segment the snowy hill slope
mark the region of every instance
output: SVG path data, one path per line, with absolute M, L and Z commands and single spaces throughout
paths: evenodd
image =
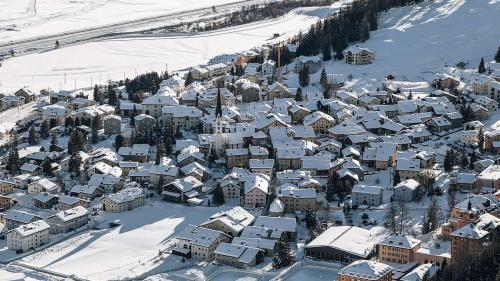
M 454 66 L 460 61 L 469 62 L 470 67 L 476 67 L 482 56 L 487 60 L 491 60 L 500 44 L 500 0 L 438 0 L 434 1 L 425 1 L 418 5 L 393 9 L 381 15 L 379 21 L 379 30 L 372 32 L 369 40 L 358 45 L 370 48 L 375 54 L 375 62 L 370 65 L 361 66 L 349 65 L 343 62 L 328 62 L 327 69 L 331 72 L 337 73 L 352 74 L 354 78 L 359 77 L 378 79 L 391 73 L 400 78 L 406 78 L 410 80 L 422 80 L 429 79 L 431 72 L 442 70 L 445 65 Z M 366 80 L 360 85 L 353 84 L 353 86 L 368 86 Z M 376 88 L 380 85 L 378 81 L 373 81 Z

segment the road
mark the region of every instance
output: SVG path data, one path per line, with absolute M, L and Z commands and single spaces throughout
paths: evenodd
M 55 48 L 55 42 L 59 41 L 60 45 L 71 45 L 77 43 L 95 41 L 105 36 L 118 34 L 143 27 L 148 30 L 152 24 L 158 23 L 158 27 L 166 25 L 169 20 L 177 20 L 182 17 L 194 17 L 206 13 L 213 13 L 214 7 L 218 13 L 242 7 L 243 6 L 257 4 L 264 2 L 261 0 L 244 0 L 237 2 L 210 7 L 194 9 L 180 12 L 170 13 L 152 17 L 144 18 L 101 26 L 70 31 L 13 41 L 0 43 L 0 55 L 10 55 L 11 51 L 14 51 L 15 55 L 23 55 L 36 52 L 51 50 Z

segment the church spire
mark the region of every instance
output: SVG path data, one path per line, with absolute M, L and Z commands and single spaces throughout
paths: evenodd
M 218 90 L 216 104 L 216 109 L 215 113 L 216 117 L 222 117 L 222 113 L 221 96 L 221 92 L 219 84 L 218 86 Z

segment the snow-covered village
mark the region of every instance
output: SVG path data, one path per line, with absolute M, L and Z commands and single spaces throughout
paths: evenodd
M 41 0 L 0 0 L 0 280 L 302 281 L 500 281 L 500 0 L 166 0 L 89 0 L 85 1 Z

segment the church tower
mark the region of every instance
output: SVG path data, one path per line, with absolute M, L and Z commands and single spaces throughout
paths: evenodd
M 222 157 L 223 147 L 223 139 L 222 118 L 222 111 L 221 94 L 220 87 L 218 87 L 218 90 L 216 103 L 215 118 L 216 116 L 215 123 L 215 150 L 217 157 Z

